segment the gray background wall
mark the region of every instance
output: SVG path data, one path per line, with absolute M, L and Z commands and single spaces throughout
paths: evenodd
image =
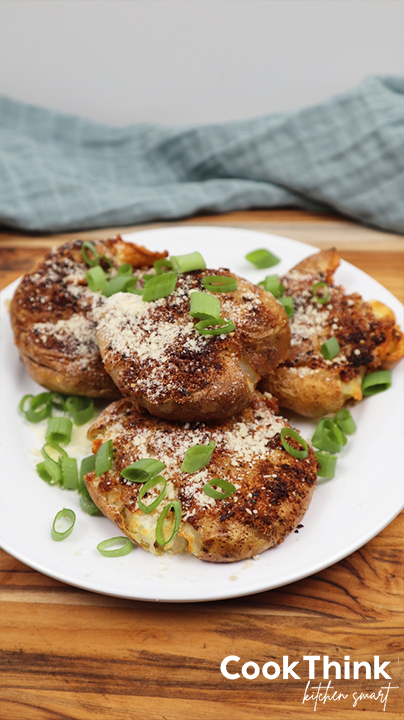
M 367 74 L 404 73 L 404 0 L 0 0 L 0 92 L 24 100 L 118 125 L 140 121 L 174 124 L 222 121 L 293 109 L 320 101 L 336 93 L 354 87 Z

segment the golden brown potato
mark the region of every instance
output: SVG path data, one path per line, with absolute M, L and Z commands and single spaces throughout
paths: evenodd
M 10 308 L 12 325 L 18 350 L 29 375 L 37 382 L 50 390 L 62 393 L 111 398 L 119 397 L 120 393 L 105 370 L 98 349 L 96 334 L 96 316 L 105 299 L 100 293 L 92 293 L 86 282 L 87 267 L 81 255 L 82 240 L 77 240 L 63 245 L 54 252 L 50 252 L 35 270 L 25 275 L 15 293 Z M 112 264 L 113 269 L 123 263 L 129 263 L 135 268 L 150 267 L 156 259 L 163 257 L 168 253 L 152 253 L 144 248 L 125 242 L 119 237 L 93 242 L 98 253 L 105 256 Z M 107 261 L 103 261 L 104 269 L 108 269 Z
M 112 403 L 90 428 L 88 435 L 93 441 L 93 453 L 108 439 L 113 439 L 114 459 L 112 469 L 97 478 L 94 472 L 85 475 L 86 487 L 97 506 L 133 541 L 154 554 L 186 552 L 212 562 L 230 562 L 250 558 L 283 541 L 300 523 L 309 505 L 316 482 L 317 461 L 310 447 L 306 458 L 296 459 L 282 447 L 280 435 L 282 428 L 289 427 L 287 421 L 276 415 L 277 405 L 273 398 L 256 392 L 251 405 L 240 416 L 217 423 L 182 424 L 154 418 L 139 409 L 135 402 L 125 399 Z M 167 493 L 159 505 L 148 515 L 140 509 L 138 500 L 141 484 L 124 479 L 120 473 L 127 466 L 142 458 L 156 458 L 167 465 L 160 473 L 167 480 Z M 166 546 L 160 546 L 156 540 L 156 524 L 164 507 L 175 498 L 181 502 L 181 523 L 177 534 Z M 210 462 L 197 472 L 190 474 L 180 470 L 187 449 L 198 444 L 206 445 L 213 440 L 216 444 Z M 213 499 L 202 490 L 208 481 L 217 478 L 231 482 L 235 489 L 227 499 Z M 147 493 L 143 499 L 144 504 L 152 504 L 162 489 L 161 485 Z M 289 443 L 299 450 L 300 444 L 289 438 Z
M 118 294 L 108 299 L 103 309 L 97 332 L 99 346 L 105 367 L 123 395 L 132 398 L 154 415 L 174 420 L 187 421 L 220 419 L 238 413 L 251 402 L 255 387 L 260 377 L 272 371 L 288 354 L 290 333 L 288 318 L 281 304 L 268 293 L 227 271 L 202 270 L 178 275 L 176 289 L 168 296 L 152 302 L 144 302 L 138 295 Z M 206 291 L 202 281 L 205 276 L 214 274 L 228 275 L 237 279 L 238 287 L 236 291 L 216 294 L 221 303 L 221 317 L 233 320 L 236 327 L 234 332 L 212 336 L 201 335 L 195 328 L 196 321 L 190 315 L 190 294 L 195 291 Z
M 362 399 L 362 379 L 365 374 L 378 368 L 391 368 L 404 354 L 404 337 L 396 324 L 393 312 L 383 304 L 377 301 L 365 302 L 358 293 L 347 295 L 342 287 L 333 285 L 333 275 L 339 263 L 338 253 L 333 249 L 314 254 L 300 263 L 281 279 L 286 295 L 293 296 L 295 308 L 290 320 L 291 330 L 291 346 L 288 358 L 260 383 L 260 388 L 271 392 L 278 398 L 280 405 L 309 417 L 314 417 L 337 412 L 346 401 L 357 401 Z M 331 337 L 337 338 L 340 350 L 337 356 L 329 360 L 325 359 L 321 351 L 322 344 Z M 313 285 L 319 282 L 326 283 L 330 296 L 328 302 L 319 303 L 313 295 Z M 316 292 L 320 295 L 327 289 L 319 287 Z

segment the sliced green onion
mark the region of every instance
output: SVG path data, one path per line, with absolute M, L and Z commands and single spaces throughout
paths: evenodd
M 278 298 L 279 301 L 283 306 L 289 318 L 293 315 L 294 311 L 294 301 L 293 297 L 289 296 L 282 296 Z
M 269 292 L 277 298 L 281 297 L 285 291 L 285 286 L 280 282 L 279 275 L 275 274 L 273 275 L 269 275 L 265 277 L 264 281 L 257 284 L 264 287 L 264 289 Z
M 80 505 L 83 511 L 87 514 L 92 516 L 95 515 L 101 515 L 102 513 L 95 504 L 92 499 L 87 489 L 82 491 L 80 498 Z
M 321 477 L 329 478 L 333 478 L 335 474 L 336 465 L 337 461 L 337 456 L 330 454 L 321 450 L 314 453 L 319 463 L 320 467 L 317 474 Z
M 287 428 L 283 427 L 281 431 L 281 441 L 282 445 L 287 452 L 292 456 L 299 459 L 305 459 L 308 455 L 308 446 L 306 442 L 299 434 L 299 433 L 291 428 Z M 296 440 L 303 446 L 303 450 L 298 450 L 293 447 L 288 443 L 286 438 L 292 438 Z
M 151 459 L 145 458 L 139 460 L 123 469 L 120 474 L 126 479 L 132 482 L 138 482 L 143 483 L 159 474 L 166 466 L 164 463 L 156 459 Z
M 116 537 L 110 538 L 101 542 L 97 545 L 97 549 L 100 553 L 102 555 L 106 557 L 121 557 L 128 554 L 133 550 L 134 546 L 130 539 L 123 536 Z M 119 546 L 112 549 L 108 549 L 112 546 L 116 546 L 117 545 Z
M 322 418 L 319 422 L 314 432 L 312 439 L 312 443 L 316 448 L 333 453 L 339 452 L 346 443 L 346 439 L 340 429 L 331 418 Z
M 79 478 L 78 481 L 78 492 L 81 493 L 86 490 L 86 486 L 84 480 L 84 475 L 85 475 L 95 470 L 95 461 L 96 457 L 93 453 L 92 455 L 86 457 L 81 461 Z
M 41 462 L 36 465 L 36 470 L 40 478 L 49 484 L 60 484 L 62 480 L 62 472 L 59 463 L 51 459 L 48 459 L 42 462 Z
M 99 256 L 94 244 L 88 241 L 84 241 L 82 245 L 81 250 L 81 254 L 83 259 L 88 266 L 92 267 L 98 265 L 99 261 Z M 88 250 L 93 256 L 94 257 L 89 257 Z
M 231 292 L 237 290 L 237 282 L 235 278 L 229 276 L 215 275 L 211 275 L 203 278 L 202 281 L 205 288 L 210 292 L 216 293 L 223 292 Z
M 92 418 L 94 413 L 94 403 L 92 399 L 87 397 L 69 396 L 66 401 L 66 409 L 72 416 L 74 424 L 79 426 L 84 424 Z
M 102 295 L 106 297 L 110 297 L 115 294 L 119 292 L 126 292 L 132 289 L 137 284 L 138 280 L 136 277 L 123 275 L 118 275 L 107 282 L 104 287 L 102 291 Z
M 61 457 L 67 457 L 67 453 L 61 446 L 56 443 L 52 442 L 46 442 L 42 448 L 41 452 L 45 460 L 51 460 L 56 462 L 60 462 L 59 461 Z M 56 459 L 48 454 L 47 448 L 54 450 L 58 455 L 57 461 L 54 460 Z
M 71 490 L 77 489 L 78 485 L 78 474 L 77 459 L 66 456 L 62 456 L 60 459 L 60 464 L 62 472 L 62 483 L 64 488 Z
M 202 269 L 202 270 L 206 268 L 206 264 L 204 259 L 201 254 L 197 251 L 191 253 L 175 256 L 171 256 L 170 260 L 172 264 L 173 269 L 178 273 L 184 273 Z
M 31 399 L 29 407 L 25 412 L 25 418 L 32 423 L 37 423 L 51 415 L 52 409 L 52 393 L 40 393 Z
M 141 487 L 138 498 L 139 507 L 144 513 L 148 514 L 155 510 L 165 497 L 167 489 L 167 481 L 163 476 L 159 475 L 159 476 L 150 479 Z M 145 505 L 142 501 L 142 499 L 147 493 L 150 490 L 158 484 L 162 484 L 163 488 L 157 498 L 149 505 Z
M 215 318 L 219 318 L 221 309 L 220 300 L 212 295 L 204 292 L 195 291 L 190 294 L 190 314 L 191 316 L 200 320 L 205 320 Z
M 181 467 L 181 472 L 194 473 L 198 471 L 209 463 L 216 445 L 215 441 L 210 441 L 208 445 L 197 444 L 193 446 L 186 451 L 185 457 Z
M 235 487 L 232 483 L 220 478 L 216 478 L 210 480 L 204 485 L 202 489 L 205 494 L 215 499 L 224 499 L 230 496 L 235 491 Z M 211 486 L 216 486 L 222 488 L 222 492 L 217 491 Z
M 344 408 L 343 408 L 334 416 L 334 421 L 344 434 L 353 434 L 356 430 L 356 424 L 349 410 Z
M 312 287 L 312 294 L 316 301 L 322 304 L 327 303 L 330 299 L 331 295 L 329 285 L 325 282 L 316 282 Z M 321 290 L 322 293 L 324 288 L 326 289 L 326 294 L 318 294 L 318 290 Z
M 24 395 L 19 404 L 19 409 L 24 415 L 27 411 L 25 409 L 25 405 L 27 400 L 29 399 L 30 400 L 34 398 L 35 397 L 31 394 L 26 394 L 28 395 Z
M 326 360 L 330 360 L 337 356 L 340 351 L 340 347 L 337 339 L 333 336 L 326 341 L 321 345 L 321 352 L 323 356 Z
M 155 274 L 147 273 L 142 276 L 142 278 L 145 283 L 149 281 L 150 279 L 155 278 L 158 276 Z
M 279 263 L 280 259 L 267 250 L 265 249 L 258 249 L 251 252 L 244 257 L 256 267 L 262 269 L 271 267 Z
M 392 376 L 390 370 L 381 370 L 366 374 L 362 382 L 362 392 L 364 396 L 368 396 L 376 394 L 384 391 L 390 388 L 392 383 Z
M 142 294 L 142 300 L 146 302 L 150 302 L 170 295 L 174 290 L 176 286 L 178 275 L 176 272 L 168 272 L 155 276 L 146 282 Z
M 217 318 L 211 318 L 209 319 L 203 320 L 195 324 L 194 329 L 198 331 L 201 335 L 220 335 L 228 333 L 235 331 L 236 327 L 233 321 L 227 319 Z
M 173 265 L 171 261 L 167 258 L 163 258 L 154 262 L 153 265 L 157 275 L 159 275 L 163 273 L 173 269 Z
M 97 265 L 90 268 L 86 273 L 86 277 L 87 283 L 91 290 L 95 292 L 102 290 L 107 280 L 106 273 L 100 265 Z
M 105 255 L 100 255 L 99 258 L 99 263 L 105 263 L 108 267 L 110 270 L 113 266 L 113 264 L 112 260 Z
M 67 444 L 70 442 L 71 438 L 73 424 L 70 419 L 63 417 L 51 417 L 48 422 L 46 437 L 46 441 L 58 444 Z
M 52 407 L 54 407 L 58 410 L 65 412 L 66 408 L 65 400 L 66 400 L 65 396 L 60 395 L 62 394 L 56 393 L 52 393 L 51 395 L 51 399 Z
M 95 466 L 95 476 L 97 477 L 101 475 L 110 470 L 112 465 L 113 455 L 113 443 L 112 438 L 101 445 L 96 455 Z
M 156 541 L 161 546 L 168 544 L 178 532 L 180 526 L 182 510 L 181 504 L 177 499 L 167 504 L 163 510 L 157 522 L 156 531 Z M 164 521 L 167 515 L 172 510 L 174 510 L 174 522 L 172 531 L 170 536 L 166 539 L 164 535 Z
M 121 276 L 125 276 L 132 275 L 132 265 L 129 263 L 125 263 L 118 266 L 118 275 Z
M 53 523 L 51 532 L 51 536 L 54 541 L 60 541 L 65 539 L 71 534 L 76 520 L 76 516 L 73 510 L 64 508 L 56 514 Z M 64 526 L 66 526 L 66 521 L 68 522 L 66 529 L 62 531 L 57 530 L 57 525 L 60 525 L 60 522 L 63 522 Z

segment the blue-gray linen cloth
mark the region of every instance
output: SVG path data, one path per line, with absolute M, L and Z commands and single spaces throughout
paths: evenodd
M 337 212 L 377 228 L 404 233 L 404 77 L 367 77 L 356 89 L 309 108 L 245 120 L 198 126 L 169 127 L 152 124 L 136 124 L 124 127 L 116 127 L 0 97 L 0 225 L 28 231 L 56 232 L 175 219 L 198 213 L 217 213 L 250 208 L 295 207 L 324 212 Z

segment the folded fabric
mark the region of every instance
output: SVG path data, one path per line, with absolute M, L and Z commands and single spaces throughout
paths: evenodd
M 402 233 L 404 229 L 404 77 L 369 77 L 357 88 L 315 106 L 296 111 L 240 121 L 200 126 L 170 127 L 148 124 L 114 127 L 16 101 L 7 97 L 0 97 L 0 224 L 27 231 L 56 232 L 174 219 L 202 212 L 218 213 L 249 208 L 295 207 L 339 213 L 375 227 Z

